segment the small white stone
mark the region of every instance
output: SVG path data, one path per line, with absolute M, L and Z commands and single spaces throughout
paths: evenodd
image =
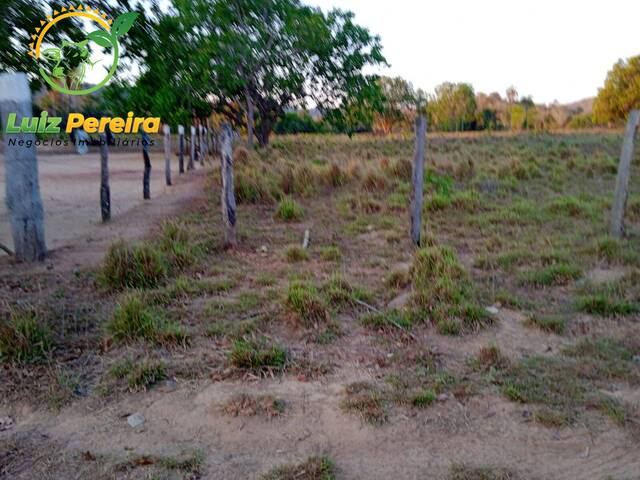
M 488 306 L 490 307 L 486 307 L 485 309 L 488 313 L 492 315 L 496 315 L 499 313 L 499 309 L 497 307 L 493 306 Z
M 141 413 L 137 412 L 127 417 L 127 422 L 132 428 L 136 428 L 140 426 L 145 423 L 145 419 L 143 415 Z

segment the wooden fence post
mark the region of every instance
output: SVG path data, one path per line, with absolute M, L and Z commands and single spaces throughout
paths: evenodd
M 150 199 L 150 184 L 151 164 L 149 154 L 149 150 L 150 138 L 146 132 L 142 131 L 141 133 L 143 145 L 144 172 L 143 179 L 143 198 L 146 200 Z
M 616 182 L 616 187 L 614 200 L 611 211 L 610 234 L 617 238 L 621 238 L 624 233 L 624 218 L 628 194 L 628 187 L 632 160 L 634 153 L 634 139 L 636 131 L 640 123 L 640 110 L 632 110 L 630 113 L 622 146 Z
M 99 138 L 100 138 L 101 179 L 100 190 L 100 201 L 102 222 L 108 222 L 111 218 L 111 210 L 110 193 L 109 178 L 108 155 L 108 136 L 105 134 L 100 134 Z
M 237 246 L 236 229 L 236 206 L 233 177 L 233 132 L 230 124 L 226 123 L 221 126 L 220 150 L 221 160 L 221 175 L 222 179 L 221 202 L 223 219 L 225 226 L 225 246 L 234 248 L 233 247 Z
M 196 129 L 194 125 L 191 125 L 190 130 L 191 135 L 190 140 L 190 156 L 187 168 L 189 170 L 193 170 L 195 167 L 195 141 Z
M 204 128 L 201 122 L 198 127 L 199 132 L 198 139 L 198 143 L 199 159 L 202 167 L 203 165 L 204 167 L 204 151 L 203 146 Z
M 179 140 L 179 174 L 183 174 L 184 172 L 184 127 L 181 125 L 178 126 Z
M 420 246 L 421 227 L 422 223 L 423 197 L 424 169 L 425 153 L 426 131 L 426 119 L 422 116 L 417 116 L 415 123 L 415 145 L 412 175 L 412 181 L 413 185 L 411 207 L 411 237 L 412 241 L 416 246 Z
M 43 206 L 40 193 L 35 138 L 32 133 L 4 133 L 5 151 L 5 168 L 6 202 L 10 220 L 15 256 L 18 261 L 32 262 L 44 260 L 47 254 L 43 216 Z M 32 101 L 27 76 L 23 73 L 0 73 L 0 116 L 3 127 L 7 129 L 9 116 L 15 114 L 11 124 L 20 125 L 23 118 L 32 118 Z M 15 142 L 26 142 L 21 146 Z M 31 146 L 27 147 L 27 141 Z
M 172 185 L 171 174 L 171 141 L 170 126 L 165 124 L 163 128 L 164 136 L 164 144 L 165 166 L 165 178 L 167 187 Z

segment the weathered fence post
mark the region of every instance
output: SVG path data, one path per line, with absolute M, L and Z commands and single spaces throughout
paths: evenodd
M 101 217 L 103 222 L 108 222 L 111 217 L 111 210 L 110 193 L 109 178 L 108 155 L 108 138 L 107 134 L 100 134 L 100 144 L 101 174 L 100 195 Z
M 143 198 L 146 200 L 150 199 L 150 184 L 151 164 L 149 154 L 149 150 L 150 138 L 146 132 L 142 131 L 141 136 L 142 136 L 143 148 L 144 169 L 143 182 Z
M 31 262 L 44 260 L 47 254 L 44 229 L 43 208 L 39 187 L 38 168 L 35 142 L 35 136 L 31 133 L 4 133 L 5 149 L 5 168 L 6 202 L 9 214 L 16 260 L 20 261 Z M 0 73 L 0 117 L 5 130 L 8 124 L 8 116 L 14 114 L 13 125 L 20 125 L 23 118 L 32 118 L 32 102 L 27 77 L 24 73 Z M 25 141 L 24 145 L 18 145 L 19 141 Z M 31 146 L 27 147 L 26 142 Z
M 165 178 L 167 187 L 172 185 L 171 176 L 171 145 L 170 126 L 165 124 L 163 128 L 164 136 L 164 144 L 165 166 Z
M 198 127 L 199 131 L 198 140 L 199 138 L 198 143 L 199 159 L 202 166 L 204 166 L 204 153 L 203 146 L 204 128 L 201 122 Z
M 411 207 L 411 237 L 412 241 L 416 246 L 420 246 L 421 227 L 422 221 L 423 199 L 424 168 L 425 154 L 426 130 L 426 119 L 422 116 L 417 116 L 415 123 L 415 145 L 413 166 L 412 173 L 412 181 L 413 185 Z
M 184 127 L 181 125 L 178 126 L 179 140 L 179 174 L 183 174 L 184 172 Z
M 630 113 L 623 142 L 617 175 L 615 195 L 611 213 L 610 234 L 615 237 L 622 238 L 624 231 L 624 218 L 628 194 L 628 187 L 631 167 L 634 151 L 634 139 L 636 131 L 640 123 L 640 110 L 632 110 Z
M 187 168 L 189 170 L 193 170 L 195 167 L 195 139 L 196 129 L 194 125 L 191 125 L 190 130 L 191 135 L 190 140 L 190 156 Z
M 225 223 L 225 246 L 234 248 L 237 244 L 236 231 L 236 205 L 234 189 L 233 168 L 233 132 L 230 124 L 226 123 L 221 126 L 220 141 L 221 169 L 222 184 L 221 197 L 221 203 L 224 225 Z

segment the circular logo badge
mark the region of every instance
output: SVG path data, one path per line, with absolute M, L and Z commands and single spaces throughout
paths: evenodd
M 42 20 L 32 36 L 29 53 L 38 62 L 40 75 L 51 88 L 63 94 L 76 95 L 84 95 L 92 93 L 105 86 L 115 73 L 118 64 L 120 51 L 118 39 L 127 33 L 139 14 L 135 12 L 125 13 L 114 20 L 108 19 L 106 13 L 81 5 L 53 11 L 46 21 Z M 59 45 L 53 45 L 47 42 L 47 35 L 58 22 L 70 21 L 75 17 L 85 19 L 94 30 L 87 34 L 83 40 L 76 42 L 65 40 Z M 95 60 L 95 52 L 101 49 L 111 61 L 104 77 L 95 85 L 87 87 L 85 81 L 87 73 L 103 60 L 104 56 Z

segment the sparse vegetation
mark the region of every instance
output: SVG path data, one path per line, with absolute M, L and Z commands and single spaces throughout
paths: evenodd
M 302 463 L 294 465 L 287 465 L 276 468 L 261 477 L 261 480 L 335 480 L 335 469 L 331 460 L 325 456 L 320 457 L 311 457 Z
M 13 308 L 4 320 L 0 320 L 0 360 L 8 362 L 14 362 L 19 364 L 30 363 L 42 360 L 50 353 L 53 347 L 52 333 L 46 324 L 40 319 L 37 311 L 30 308 Z
M 289 197 L 285 197 L 279 202 L 278 207 L 276 212 L 276 216 L 280 219 L 286 221 L 297 221 L 301 219 L 304 215 L 304 211 L 302 207 L 297 204 L 293 198 Z
M 257 340 L 246 340 L 238 339 L 233 342 L 232 348 L 229 354 L 229 361 L 231 365 L 239 369 L 248 371 L 259 374 L 265 374 L 271 372 L 280 372 L 284 369 L 287 359 L 287 353 L 285 349 L 277 345 L 270 345 L 265 339 Z

